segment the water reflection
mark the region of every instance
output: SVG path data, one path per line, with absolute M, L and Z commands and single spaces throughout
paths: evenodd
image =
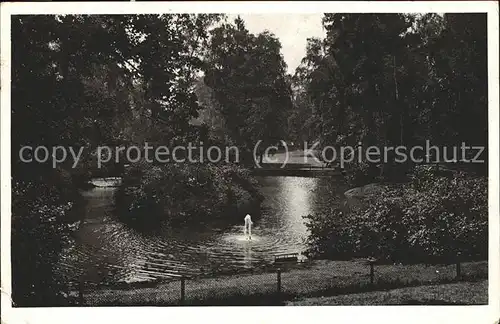
M 235 224 L 226 229 L 208 228 L 195 230 L 162 228 L 153 234 L 140 233 L 120 223 L 113 214 L 113 189 L 99 188 L 88 191 L 84 194 L 88 202 L 83 224 L 76 234 L 76 245 L 65 251 L 61 258 L 61 269 L 69 281 L 76 281 L 81 275 L 88 281 L 103 283 L 142 281 L 186 275 L 194 275 L 213 270 L 247 268 L 269 264 L 277 253 L 300 252 L 304 250 L 307 231 L 302 216 L 312 213 L 318 201 L 318 187 L 323 179 L 290 177 L 263 177 L 259 179 L 264 197 L 262 215 L 261 219 L 253 219 L 252 240 L 248 242 L 243 233 L 243 215 L 235 218 Z
M 252 267 L 252 250 L 251 246 L 252 242 L 247 241 L 245 245 L 244 252 L 245 250 L 244 261 L 245 267 L 250 268 Z

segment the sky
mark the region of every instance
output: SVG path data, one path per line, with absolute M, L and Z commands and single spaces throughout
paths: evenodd
M 282 52 L 285 61 L 288 67 L 288 73 L 293 74 L 296 68 L 300 63 L 305 54 L 307 41 L 307 38 L 314 37 L 318 37 L 323 38 L 326 33 L 322 26 L 321 21 L 323 14 L 319 13 L 317 14 L 240 14 L 241 18 L 245 21 L 246 28 L 252 33 L 257 34 L 267 29 L 278 37 L 282 45 Z M 233 21 L 238 15 L 228 15 L 228 19 Z

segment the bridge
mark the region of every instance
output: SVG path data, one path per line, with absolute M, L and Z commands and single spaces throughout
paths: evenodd
M 332 167 L 320 166 L 308 164 L 286 164 L 283 168 L 281 163 L 264 163 L 259 167 L 255 166 L 252 170 L 253 175 L 260 176 L 285 176 L 308 177 L 319 177 L 342 176 L 343 172 L 340 168 Z

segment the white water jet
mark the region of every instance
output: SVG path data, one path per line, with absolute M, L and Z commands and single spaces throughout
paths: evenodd
M 245 224 L 244 225 L 244 235 L 248 238 L 246 239 L 251 240 L 252 238 L 252 234 L 251 230 L 253 222 L 252 223 L 251 216 L 248 214 L 247 214 L 244 219 Z

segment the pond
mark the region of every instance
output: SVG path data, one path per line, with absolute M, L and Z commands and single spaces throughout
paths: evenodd
M 345 188 L 340 179 L 295 177 L 257 177 L 264 198 L 261 217 L 253 220 L 252 241 L 247 241 L 243 233 L 244 215 L 235 215 L 235 223 L 225 228 L 179 229 L 161 228 L 153 233 L 139 232 L 121 223 L 113 213 L 113 198 L 116 188 L 94 188 L 83 193 L 87 203 L 80 227 L 75 234 L 75 244 L 63 251 L 59 265 L 60 273 L 69 281 L 75 283 L 82 277 L 84 281 L 99 284 L 110 284 L 174 278 L 184 275 L 195 275 L 217 271 L 246 269 L 272 264 L 275 254 L 305 251 L 308 232 L 302 216 L 313 212 L 331 198 L 323 194 L 327 186 L 338 187 L 339 193 L 344 192 Z

